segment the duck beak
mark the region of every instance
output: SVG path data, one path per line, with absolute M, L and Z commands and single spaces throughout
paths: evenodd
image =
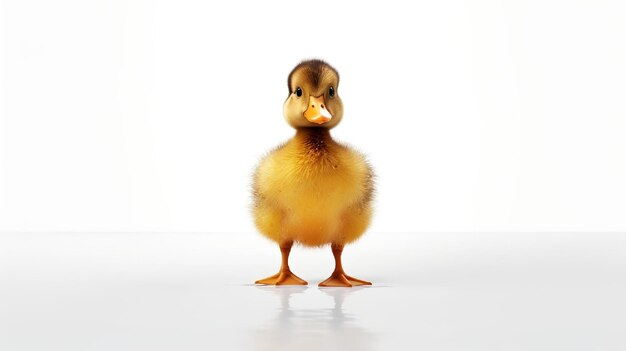
M 320 125 L 325 123 L 331 120 L 332 116 L 330 112 L 326 107 L 324 100 L 324 95 L 320 95 L 322 96 L 316 97 L 310 96 L 309 103 L 307 108 L 303 115 L 309 121 Z

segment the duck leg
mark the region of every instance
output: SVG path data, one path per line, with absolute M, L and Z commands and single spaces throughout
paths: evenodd
M 372 285 L 372 283 L 370 282 L 351 277 L 344 272 L 341 261 L 341 256 L 343 249 L 343 245 L 337 244 L 332 244 L 331 247 L 335 261 L 335 269 L 329 278 L 319 284 L 320 287 L 349 287 L 363 285 Z
M 256 281 L 255 284 L 276 285 L 307 285 L 307 282 L 298 277 L 290 271 L 288 264 L 288 259 L 293 242 L 287 242 L 280 245 L 282 260 L 280 269 L 278 273 L 269 277 Z

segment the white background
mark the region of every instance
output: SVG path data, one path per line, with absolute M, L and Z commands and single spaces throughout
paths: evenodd
M 471 1 L 375 2 L 163 1 L 67 0 L 49 1 L 7 0 L 0 5 L 0 350 L 43 350 L 391 350 L 408 348 L 432 350 L 625 350 L 626 302 L 626 6 L 625 1 Z M 378 174 L 377 217 L 366 239 L 346 249 L 342 259 L 349 274 L 375 283 L 369 288 L 316 288 L 334 269 L 330 249 L 293 249 L 289 266 L 311 285 L 307 287 L 262 287 L 251 283 L 276 272 L 280 259 L 277 247 L 256 233 L 248 211 L 251 174 L 259 157 L 294 133 L 281 117 L 288 73 L 301 59 L 323 57 L 338 69 L 342 78 L 338 91 L 345 104 L 345 117 L 333 135 L 367 153 Z
M 378 174 L 377 216 L 372 231 L 626 231 L 626 3 L 622 1 L 465 1 L 384 2 L 146 1 L 2 1 L 0 101 L 0 231 L 254 231 L 248 211 L 250 174 L 261 155 L 293 134 L 282 118 L 282 104 L 287 95 L 286 78 L 291 68 L 303 58 L 320 57 L 337 67 L 342 78 L 338 91 L 345 104 L 345 117 L 333 135 L 367 153 Z

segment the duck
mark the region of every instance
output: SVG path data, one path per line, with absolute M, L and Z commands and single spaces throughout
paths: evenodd
M 281 264 L 278 273 L 255 282 L 264 285 L 308 285 L 306 281 L 295 275 L 290 269 L 288 261 L 291 250 L 294 244 L 310 247 L 330 246 L 334 259 L 335 267 L 329 278 L 318 284 L 322 287 L 345 287 L 372 285 L 371 282 L 355 278 L 345 273 L 341 258 L 345 246 L 354 242 L 366 232 L 373 216 L 374 173 L 364 154 L 333 139 L 329 131 L 341 122 L 343 115 L 343 105 L 339 93 L 339 72 L 324 60 L 312 59 L 303 61 L 296 65 L 287 77 L 289 94 L 283 105 L 283 114 L 287 123 L 295 129 L 295 136 L 272 150 L 261 159 L 254 172 L 252 186 L 253 199 L 252 210 L 255 226 L 260 233 L 277 244 L 281 252 Z

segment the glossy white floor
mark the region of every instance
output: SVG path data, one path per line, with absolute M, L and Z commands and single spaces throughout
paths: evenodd
M 333 263 L 329 249 L 293 248 L 291 265 L 294 272 L 310 282 L 308 287 L 260 287 L 250 283 L 277 271 L 279 259 L 278 248 L 255 234 L 229 234 L 9 233 L 0 235 L 0 350 L 306 350 L 626 350 L 626 233 L 517 233 L 393 234 L 371 233 L 343 253 L 347 273 L 374 282 L 373 288 L 318 288 L 316 284 L 330 273 Z

